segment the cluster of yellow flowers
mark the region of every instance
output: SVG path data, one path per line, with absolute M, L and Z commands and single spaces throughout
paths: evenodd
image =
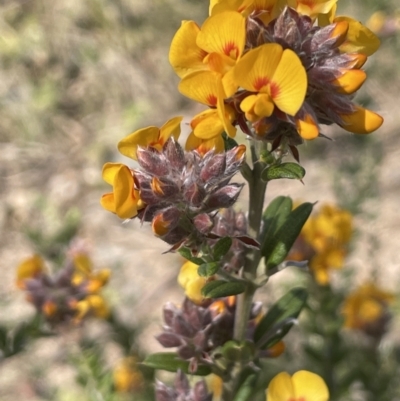
M 373 283 L 368 283 L 359 287 L 346 298 L 342 309 L 342 313 L 345 319 L 344 323 L 344 327 L 354 330 L 359 330 L 371 336 L 379 339 L 386 332 L 388 324 L 391 318 L 388 308 L 389 304 L 393 303 L 395 298 L 393 294 L 380 288 Z
M 84 317 L 91 316 L 102 318 L 107 318 L 110 312 L 108 306 L 101 293 L 102 287 L 109 281 L 110 272 L 107 268 L 94 272 L 91 260 L 87 254 L 79 251 L 73 253 L 66 265 L 54 274 L 49 274 L 43 259 L 38 254 L 26 259 L 17 267 L 17 286 L 27 294 L 27 300 L 35 306 L 38 312 L 43 314 L 50 323 L 54 324 L 71 321 L 75 323 L 81 322 Z
M 378 128 L 382 123 L 382 118 L 374 113 L 353 104 L 350 97 L 361 87 L 366 78 L 365 72 L 360 69 L 369 55 L 375 52 L 379 46 L 379 40 L 370 30 L 357 21 L 347 17 L 335 16 L 337 0 L 238 0 L 234 1 L 212 0 L 209 9 L 210 15 L 200 28 L 194 21 L 184 21 L 172 41 L 169 57 L 171 64 L 181 79 L 179 89 L 182 94 L 210 108 L 191 119 L 192 131 L 186 145 L 187 149 L 196 149 L 200 146 L 223 150 L 222 132 L 234 138 L 237 124 L 246 134 L 253 134 L 247 127 L 250 122 L 259 139 L 269 140 L 268 135 L 282 128 L 292 131 L 289 136 L 298 135 L 304 139 L 313 139 L 320 134 L 319 124 L 337 123 L 348 131 L 356 133 L 368 133 Z
M 330 269 L 340 269 L 344 266 L 344 261 L 352 234 L 352 215 L 347 211 L 332 205 L 326 204 L 321 207 L 319 212 L 311 216 L 304 225 L 299 238 L 296 243 L 288 259 L 303 260 L 309 260 L 309 266 L 318 284 L 326 286 L 329 282 L 329 273 Z

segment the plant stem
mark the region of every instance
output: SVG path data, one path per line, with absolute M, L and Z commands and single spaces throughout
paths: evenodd
M 262 181 L 260 177 L 262 170 L 266 167 L 261 163 L 255 163 L 258 159 L 258 155 L 253 142 L 251 145 L 253 168 L 250 175 L 247 169 L 245 177 L 248 181 L 249 197 L 248 234 L 254 238 L 259 239 L 266 187 L 266 183 Z M 249 283 L 244 293 L 240 294 L 237 298 L 234 333 L 232 338 L 239 342 L 243 342 L 246 338 L 246 332 L 250 316 L 253 297 L 258 286 Z M 261 253 L 259 249 L 249 249 L 247 253 L 244 268 L 243 266 L 242 276 L 251 282 L 256 278 L 257 272 L 257 268 L 261 258 Z M 226 401 L 231 401 L 235 395 L 235 390 L 241 370 L 241 366 L 239 366 L 231 376 L 229 382 L 224 383 L 223 391 L 221 400 Z
M 265 166 L 261 163 L 257 163 L 258 155 L 253 142 L 251 148 L 253 164 L 253 168 L 251 176 L 248 180 L 249 194 L 248 234 L 258 240 L 260 231 L 266 188 L 267 184 L 261 180 L 260 176 Z M 244 293 L 237 297 L 237 302 L 234 333 L 234 340 L 239 341 L 244 341 L 248 322 L 250 314 L 252 302 L 256 286 L 248 285 Z M 243 277 L 249 280 L 255 280 L 257 269 L 261 256 L 260 250 L 256 249 L 252 249 L 247 252 L 245 264 L 243 270 Z

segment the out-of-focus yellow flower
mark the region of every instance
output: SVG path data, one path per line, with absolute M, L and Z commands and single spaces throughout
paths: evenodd
M 109 280 L 111 273 L 110 269 L 102 269 L 98 271 L 94 272 L 92 262 L 90 258 L 87 254 L 83 253 L 78 253 L 73 255 L 73 259 L 75 270 L 71 280 L 72 284 L 76 286 L 84 285 L 85 289 L 90 293 L 94 293 L 99 291 Z
M 267 390 L 267 401 L 328 401 L 329 397 L 329 391 L 323 379 L 319 376 L 311 372 L 302 370 L 297 372 L 291 377 L 288 373 L 284 372 L 280 373 L 271 380 Z
M 342 314 L 345 316 L 344 327 L 351 329 L 356 329 L 361 330 L 371 335 L 377 334 L 381 335 L 385 332 L 387 323 L 390 317 L 388 310 L 388 305 L 392 303 L 395 299 L 394 294 L 381 289 L 372 283 L 368 283 L 361 286 L 347 297 L 342 308 Z
M 78 323 L 85 317 L 88 315 L 91 315 L 100 318 L 105 319 L 109 316 L 110 312 L 109 307 L 102 296 L 97 294 L 92 294 L 77 302 L 70 306 L 74 308 L 77 312 L 75 316 L 75 322 Z
M 45 271 L 44 261 L 39 255 L 35 255 L 28 258 L 21 262 L 17 269 L 17 276 L 16 285 L 21 289 L 25 288 L 24 282 L 25 280 L 36 277 L 40 274 Z
M 113 380 L 116 391 L 122 393 L 135 392 L 139 391 L 143 388 L 144 382 L 144 378 L 137 366 L 138 361 L 137 358 L 132 356 L 132 357 L 123 358 L 115 368 L 113 372 Z
M 332 205 L 327 204 L 322 206 L 321 210 L 316 214 L 312 215 L 305 224 L 299 238 L 312 248 L 312 252 L 301 255 L 301 250 L 295 259 L 309 259 L 309 265 L 317 282 L 322 285 L 328 284 L 329 280 L 329 270 L 333 268 L 338 269 L 342 269 L 347 251 L 347 247 L 352 235 L 352 216 L 348 211 L 340 209 Z
M 373 32 L 378 35 L 382 37 L 387 37 L 395 34 L 400 31 L 400 9 L 397 9 L 394 14 L 388 15 L 382 11 L 378 11 L 372 14 L 366 23 L 366 26 Z
M 212 374 L 207 377 L 206 382 L 207 380 L 207 387 L 212 394 L 213 394 L 213 396 L 212 400 L 215 401 L 220 401 L 221 399 L 222 392 L 223 386 L 223 382 L 222 378 L 214 374 Z
M 135 189 L 134 177 L 132 171 L 126 165 L 118 163 L 106 163 L 103 168 L 102 175 L 104 180 L 109 184 L 113 186 L 113 192 L 109 193 L 103 195 L 100 202 L 105 209 L 116 214 L 121 218 L 126 219 L 132 218 L 136 216 L 139 210 L 145 206 L 144 202 L 140 199 L 139 191 Z
M 189 299 L 195 303 L 200 304 L 204 299 L 201 291 L 207 281 L 207 278 L 199 276 L 197 272 L 199 266 L 192 262 L 188 261 L 182 265 L 180 272 L 178 276 L 178 283 L 185 289 L 185 294 Z
M 152 147 L 160 151 L 164 145 L 171 136 L 177 141 L 181 133 L 180 125 L 182 118 L 180 115 L 169 120 L 160 128 L 152 126 L 140 129 L 132 133 L 123 139 L 118 144 L 118 149 L 120 153 L 132 159 L 137 160 L 137 150 L 138 146 L 145 147 Z

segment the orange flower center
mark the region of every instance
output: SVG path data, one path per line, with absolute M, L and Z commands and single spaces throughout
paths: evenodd
M 209 94 L 206 99 L 208 105 L 212 106 L 216 106 L 217 104 L 217 97 L 213 94 Z
M 253 84 L 253 87 L 258 91 L 267 86 L 269 87 L 269 93 L 271 97 L 271 98 L 275 98 L 279 93 L 280 91 L 279 87 L 276 83 L 272 82 L 271 82 L 269 78 L 265 76 L 263 77 L 259 76 L 261 77 L 257 77 Z
M 239 50 L 237 46 L 234 42 L 228 42 L 224 45 L 223 50 L 224 54 L 234 59 L 237 59 L 239 55 Z

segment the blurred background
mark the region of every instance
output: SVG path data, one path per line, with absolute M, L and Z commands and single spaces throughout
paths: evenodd
M 138 220 L 124 224 L 119 219 L 101 208 L 98 198 L 109 189 L 101 177 L 102 165 L 108 161 L 131 163 L 116 152 L 116 143 L 132 131 L 150 125 L 161 126 L 170 116 L 183 115 L 186 124 L 200 108 L 181 96 L 176 88 L 178 80 L 168 62 L 169 44 L 182 19 L 192 19 L 201 24 L 208 14 L 208 2 L 203 0 L 1 0 L 0 8 L 0 324 L 11 329 L 34 316 L 34 309 L 15 285 L 16 268 L 23 259 L 38 252 L 56 266 L 73 238 L 84 240 L 96 268 L 109 268 L 112 272 L 110 282 L 104 290 L 105 297 L 122 322 L 137 328 L 137 343 L 142 353 L 161 349 L 153 337 L 160 327 L 161 307 L 166 301 L 181 302 L 182 292 L 177 289 L 176 276 L 182 263 L 181 257 L 173 254 L 160 255 L 169 247 L 153 237 L 148 226 L 140 227 Z M 368 24 L 382 39 L 382 47 L 366 64 L 368 78 L 357 98 L 359 102 L 384 116 L 385 122 L 379 131 L 367 137 L 354 136 L 334 127 L 329 127 L 323 132 L 334 140 L 319 139 L 300 147 L 301 162 L 307 172 L 304 184 L 289 182 L 271 183 L 268 198 L 281 194 L 305 201 L 337 203 L 354 213 L 358 237 L 348 260 L 360 282 L 371 275 L 390 291 L 396 291 L 400 276 L 399 240 L 400 154 L 400 13 L 397 0 L 373 1 L 360 0 L 349 2 L 339 0 L 339 15 L 343 13 Z M 95 362 L 111 373 L 124 353 L 120 347 L 109 341 L 106 326 L 98 322 L 73 329 L 62 328 L 61 335 L 27 342 L 23 351 L 0 362 L 0 400 L 98 400 L 106 399 L 97 395 L 89 358 L 82 359 L 78 339 L 94 340 L 102 346 L 102 362 Z M 398 318 L 394 318 L 388 341 L 400 343 Z M 77 373 L 82 378 L 80 386 L 76 379 Z

